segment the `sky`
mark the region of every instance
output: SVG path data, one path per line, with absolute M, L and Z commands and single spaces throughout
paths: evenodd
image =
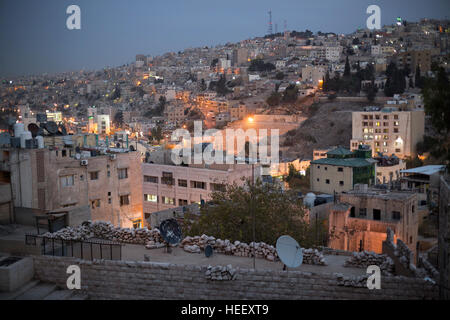
M 268 11 L 272 10 L 273 30 L 278 24 L 278 31 L 283 31 L 285 19 L 289 30 L 305 30 L 341 33 L 351 33 L 359 27 L 365 27 L 368 16 L 366 8 L 373 3 L 381 7 L 381 25 L 394 23 L 396 17 L 401 16 L 404 20 L 417 21 L 422 18 L 444 19 L 450 16 L 450 0 L 388 0 L 384 1 L 368 0 L 234 0 L 219 1 L 215 0 L 69 0 L 0 0 L 0 77 L 82 70 L 92 70 L 123 65 L 134 61 L 136 54 L 159 55 L 168 52 L 203 46 L 213 46 L 266 35 L 268 27 Z M 74 4 L 81 8 L 81 30 L 67 30 L 66 21 L 69 16 L 66 12 L 67 7 Z

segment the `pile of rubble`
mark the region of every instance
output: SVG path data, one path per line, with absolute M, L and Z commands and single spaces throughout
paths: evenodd
M 375 265 L 379 266 L 382 273 L 386 275 L 390 275 L 394 273 L 394 263 L 391 258 L 386 255 L 382 254 L 378 254 L 371 252 L 364 251 L 362 252 L 354 252 L 350 258 L 344 262 L 344 266 L 347 267 L 366 268 L 371 265 Z
M 255 243 L 251 242 L 250 244 L 238 241 L 232 242 L 229 240 L 225 240 L 217 239 L 211 236 L 203 235 L 202 236 L 186 237 L 181 241 L 180 246 L 182 248 L 186 251 L 192 253 L 199 253 L 204 250 L 207 245 L 209 245 L 218 253 L 243 257 L 253 257 L 254 250 L 256 258 L 263 258 L 269 261 L 278 261 L 279 259 L 275 247 L 262 242 Z M 323 255 L 316 249 L 303 249 L 303 263 L 315 265 L 327 265 Z
M 327 264 L 323 255 L 323 254 L 316 249 L 304 249 L 303 252 L 303 261 L 302 263 L 306 264 L 315 265 L 319 265 L 326 266 Z
M 89 221 L 80 226 L 74 227 L 66 227 L 54 233 L 48 233 L 44 234 L 45 237 L 68 240 L 85 240 L 95 238 L 119 242 L 125 243 L 153 245 L 158 247 L 163 245 L 164 242 L 158 229 L 150 229 L 144 228 L 134 229 L 115 227 L 109 222 L 98 221 L 94 222 Z
M 201 236 L 187 237 L 181 241 L 180 246 L 182 248 L 186 251 L 192 253 L 198 253 L 204 250 L 207 245 L 209 245 L 213 248 L 215 252 L 230 255 L 245 257 L 253 257 L 253 253 L 254 251 L 257 258 L 263 258 L 273 262 L 278 258 L 275 247 L 262 242 L 248 244 L 238 241 L 232 242 L 229 240 L 216 239 L 215 237 L 204 235 Z
M 236 269 L 232 268 L 232 264 L 230 264 L 226 266 L 217 266 L 211 267 L 213 266 L 209 265 L 205 274 L 206 278 L 209 280 L 216 280 L 220 281 L 231 280 L 235 280 L 237 276 L 237 272 Z

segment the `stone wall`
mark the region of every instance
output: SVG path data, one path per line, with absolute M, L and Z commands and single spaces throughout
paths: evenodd
M 35 277 L 42 281 L 52 282 L 65 287 L 68 275 L 66 271 L 69 265 L 79 265 L 81 269 L 81 281 L 82 291 L 88 294 L 91 299 L 217 299 L 221 300 L 250 299 L 438 299 L 438 291 L 436 286 L 422 279 L 399 277 L 381 277 L 381 290 L 370 290 L 364 286 L 364 280 L 360 277 L 345 277 L 341 274 L 333 274 L 292 271 L 251 270 L 235 268 L 234 281 L 213 281 L 207 276 L 208 266 L 178 265 L 149 262 L 108 261 L 104 260 L 84 261 L 72 258 L 41 256 L 34 256 Z

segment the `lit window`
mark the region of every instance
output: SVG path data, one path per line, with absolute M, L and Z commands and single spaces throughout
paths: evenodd
M 144 201 L 151 202 L 158 202 L 157 199 L 158 199 L 157 195 L 148 194 L 144 194 Z

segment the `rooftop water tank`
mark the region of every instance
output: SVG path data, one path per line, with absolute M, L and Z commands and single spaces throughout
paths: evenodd
M 44 140 L 42 136 L 37 136 L 36 138 L 38 146 L 39 149 L 43 149 L 44 147 Z
M 32 139 L 32 133 L 29 131 L 24 131 L 20 136 L 20 144 L 22 149 L 26 148 L 26 140 L 28 140 Z
M 307 193 L 307 194 L 304 199 L 304 205 L 310 208 L 314 207 L 314 202 L 316 198 L 316 195 L 313 193 Z
M 20 138 L 22 133 L 23 133 L 25 129 L 24 128 L 24 124 L 22 123 L 15 123 L 14 126 L 14 135 L 16 138 Z

